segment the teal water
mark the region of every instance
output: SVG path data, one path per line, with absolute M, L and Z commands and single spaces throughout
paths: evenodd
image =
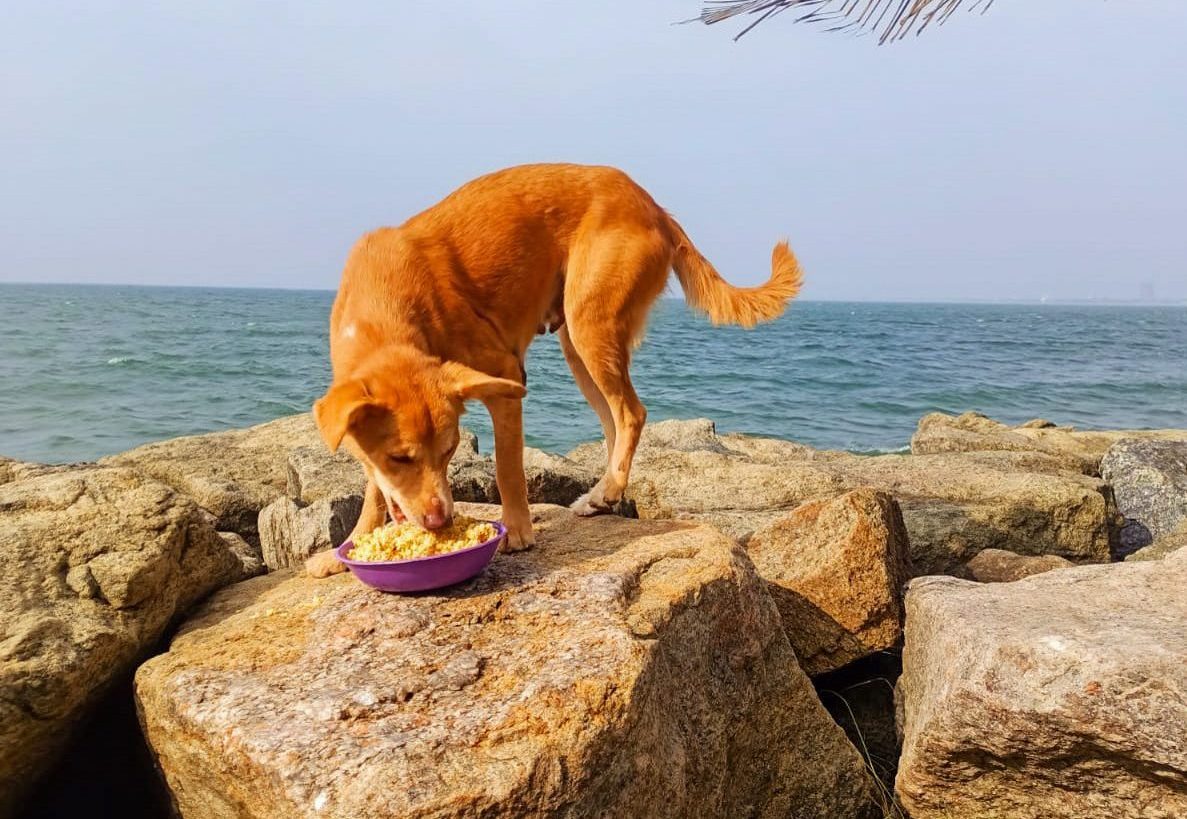
M 1085 427 L 1187 427 L 1187 309 L 1172 307 L 1105 307 L 839 303 L 794 303 L 785 318 L 752 331 L 713 327 L 674 299 L 659 302 L 633 368 L 634 381 L 652 419 L 711 417 L 720 429 L 789 438 L 818 447 L 869 452 L 904 448 L 920 415 L 975 409 L 1005 421 L 1020 422 L 1037 416 Z M 90 286 L 0 285 L 0 454 L 49 463 L 95 459 L 148 441 L 247 425 L 306 410 L 328 384 L 328 292 Z M 525 420 L 529 444 L 558 452 L 601 435 L 597 420 L 574 385 L 553 336 L 542 337 L 531 350 Z M 478 405 L 465 418 L 489 447 L 489 424 Z

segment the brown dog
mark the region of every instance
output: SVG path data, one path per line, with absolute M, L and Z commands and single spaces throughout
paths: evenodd
M 368 479 L 362 513 L 352 537 L 405 515 L 428 530 L 442 526 L 452 517 L 452 500 L 446 470 L 459 439 L 458 420 L 467 399 L 483 401 L 493 421 L 497 479 L 510 551 L 531 546 L 533 537 L 522 459 L 522 409 L 526 351 L 537 333 L 554 330 L 579 387 L 601 421 L 608 451 L 608 468 L 595 487 L 572 506 L 580 515 L 609 511 L 623 496 L 646 413 L 632 386 L 628 369 L 648 312 L 674 268 L 689 303 L 718 323 L 754 324 L 777 317 L 802 285 L 800 267 L 785 241 L 773 249 L 771 279 L 760 287 L 736 288 L 724 281 L 673 219 L 622 171 L 606 167 L 551 164 L 515 167 L 478 178 L 400 226 L 368 233 L 351 251 L 331 316 L 332 387 L 313 407 L 319 430 L 332 451 L 344 444 L 362 464 Z M 307 572 L 320 577 L 342 568 L 330 551 L 309 559 Z

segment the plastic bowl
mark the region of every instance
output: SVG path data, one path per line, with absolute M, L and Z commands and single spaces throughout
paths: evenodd
M 506 535 L 506 529 L 502 523 L 487 520 L 498 532 L 494 538 L 471 547 L 443 554 L 395 561 L 359 561 L 348 559 L 347 554 L 353 546 L 352 540 L 342 543 L 336 550 L 337 557 L 364 584 L 385 592 L 415 592 L 441 588 L 459 583 L 478 575 L 490 562 Z

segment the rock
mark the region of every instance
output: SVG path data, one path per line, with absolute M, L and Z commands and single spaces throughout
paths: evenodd
M 1056 555 L 1026 556 L 999 549 L 984 549 L 965 565 L 967 578 L 984 583 L 1012 582 L 1033 575 L 1057 569 L 1070 567 L 1074 565 L 1071 561 Z
M 1187 522 L 1184 522 L 1173 532 L 1158 539 L 1153 544 L 1140 549 L 1126 557 L 1125 560 L 1137 562 L 1163 559 L 1187 546 Z
M 360 463 L 344 448 L 333 454 L 323 446 L 303 446 L 295 448 L 288 453 L 286 491 L 288 497 L 304 504 L 311 504 L 320 500 L 355 495 L 362 495 L 366 484 L 366 476 Z
M 831 462 L 831 468 L 848 483 L 874 486 L 899 500 L 910 539 L 914 570 L 920 574 L 951 573 L 984 548 L 999 548 L 1023 554 L 1056 554 L 1080 562 L 1109 560 L 1109 528 L 1116 514 L 1107 488 L 1100 480 L 1076 474 L 1033 471 L 1030 453 L 978 452 L 964 454 L 851 456 Z
M 218 529 L 239 533 L 250 541 L 257 537 L 257 518 L 262 508 L 286 492 L 288 480 L 288 453 L 298 447 L 316 448 L 323 446 L 310 412 L 248 428 L 179 438 L 148 444 L 121 454 L 102 459 L 101 463 L 135 468 L 188 496 L 216 516 Z
M 1101 460 L 1107 450 L 1117 441 L 1128 438 L 1187 440 L 1187 430 L 1077 430 L 1071 427 L 1059 427 L 1042 419 L 1036 419 L 1013 428 L 975 412 L 967 412 L 958 416 L 932 412 L 921 419 L 910 444 L 913 454 L 930 454 L 992 450 L 1011 451 L 1033 451 L 1047 454 L 1057 459 L 1067 468 L 1089 475 L 1098 475 Z
M 600 474 L 562 456 L 555 455 L 531 448 L 524 448 L 524 465 L 530 502 L 567 506 L 591 488 L 597 481 Z
M 243 560 L 223 540 L 192 501 L 134 470 L 89 466 L 19 479 L 0 484 L 0 816 L 11 816 L 23 796 L 66 744 L 73 727 L 116 681 L 130 673 L 136 661 L 154 646 L 174 619 L 209 592 L 247 576 Z
M 582 520 L 556 507 L 534 507 L 540 541 L 534 550 L 497 557 L 483 576 L 442 593 L 405 596 L 376 594 L 345 574 L 320 581 L 271 575 L 218 594 L 162 655 L 140 667 L 135 686 L 144 729 L 184 817 L 219 817 L 558 816 L 736 816 L 859 817 L 872 815 L 872 785 L 855 750 L 825 712 L 795 661 L 770 598 L 744 553 L 714 530 L 667 521 L 629 521 L 611 516 Z M 490 507 L 466 510 L 479 517 L 492 515 Z
M 887 495 L 870 489 L 860 489 L 831 500 L 809 502 L 754 533 L 745 546 L 760 575 L 768 582 L 770 591 L 780 611 L 785 630 L 803 669 L 812 676 L 837 669 L 874 652 L 896 646 L 902 634 L 902 589 L 910 575 L 908 538 L 897 503 Z
M 1116 515 L 1108 487 L 1099 479 L 1066 472 L 1052 456 L 1038 452 L 993 451 L 923 455 L 860 456 L 838 452 L 818 452 L 791 442 L 736 436 L 711 436 L 712 426 L 708 421 L 694 425 L 690 421 L 648 439 L 646 431 L 635 459 L 631 485 L 627 491 L 641 518 L 697 519 L 717 526 L 744 541 L 753 531 L 808 500 L 833 497 L 867 485 L 888 493 L 898 500 L 911 543 L 914 572 L 937 573 L 955 571 L 983 548 L 999 548 L 1026 554 L 1056 554 L 1078 562 L 1108 560 L 1110 531 Z M 569 458 L 588 467 L 604 461 L 604 450 L 600 444 L 577 447 Z M 666 448 L 655 443 L 675 440 L 681 448 Z
M 57 464 L 50 465 L 20 461 L 0 455 L 0 485 L 18 480 L 67 471 L 90 465 L 85 463 Z
M 460 502 L 497 503 L 499 499 L 493 461 L 482 456 L 478 451 L 477 436 L 463 429 L 462 440 L 448 468 L 448 476 L 454 500 Z
M 260 547 L 249 543 L 238 534 L 231 532 L 217 532 L 228 550 L 239 562 L 243 578 L 253 577 L 266 571 Z
M 1181 441 L 1137 440 L 1121 440 L 1109 449 L 1101 464 L 1102 477 L 1112 486 L 1118 508 L 1126 520 L 1120 535 L 1121 553 L 1128 553 L 1152 543 L 1155 539 L 1170 534 L 1187 519 L 1187 432 Z
M 1182 590 L 1187 579 L 1187 563 L 1174 556 L 1169 561 L 1079 567 L 1033 576 L 1013 583 L 977 584 L 952 578 L 928 577 L 912 581 L 907 596 L 907 623 L 900 692 L 904 721 L 904 741 L 896 791 L 912 819 L 964 816 L 1005 816 L 1027 819 L 1143 817 L 1170 819 L 1187 815 L 1187 704 L 1181 692 L 1187 691 L 1187 599 Z
M 338 546 L 346 540 L 358 520 L 362 507 L 362 494 L 356 494 L 343 497 L 324 498 L 304 507 L 287 496 L 277 499 L 261 511 L 258 525 L 263 563 L 271 570 L 301 566 L 308 557 L 315 553 Z
M 813 460 L 780 461 L 773 457 L 756 457 L 754 453 L 774 448 L 810 452 L 788 442 L 745 440 L 740 436 L 718 437 L 711 422 L 703 419 L 696 421 L 666 421 L 646 425 L 634 460 L 631 485 L 626 494 L 635 501 L 640 518 L 653 519 L 683 516 L 699 519 L 703 516 L 750 517 L 752 512 L 784 513 L 808 499 L 839 495 L 847 489 L 843 480 Z M 605 450 L 601 443 L 582 445 L 569 454 L 569 458 L 589 469 L 600 470 L 605 466 Z M 744 536 L 756 528 L 739 526 L 733 534 Z

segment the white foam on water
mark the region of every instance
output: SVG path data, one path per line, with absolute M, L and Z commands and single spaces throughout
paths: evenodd
M 129 359 L 126 357 L 112 357 L 106 361 L 106 364 L 111 365 L 118 365 L 126 362 Z

